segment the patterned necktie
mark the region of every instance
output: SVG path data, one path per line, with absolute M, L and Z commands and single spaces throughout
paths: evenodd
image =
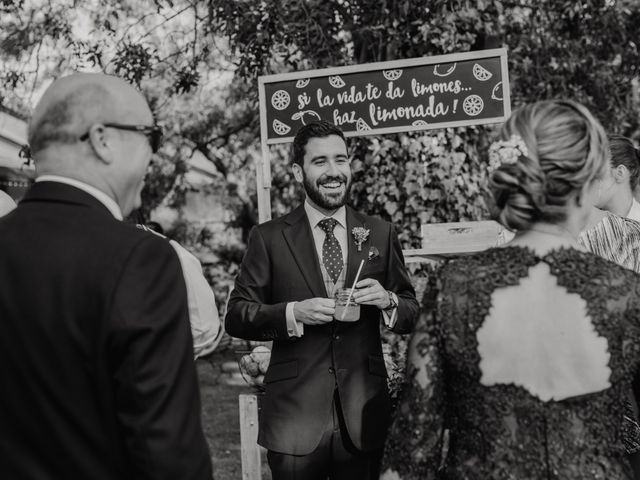
M 323 263 L 329 275 L 335 284 L 339 277 L 343 267 L 343 259 L 341 247 L 333 232 L 335 227 L 339 223 L 334 218 L 327 218 L 320 221 L 318 224 L 325 233 L 325 237 L 322 248 L 322 257 Z

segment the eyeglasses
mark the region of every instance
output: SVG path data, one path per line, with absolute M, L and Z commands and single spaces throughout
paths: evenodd
M 153 153 L 157 153 L 161 145 L 163 134 L 162 128 L 158 125 L 147 126 L 143 125 L 128 125 L 113 123 L 103 123 L 102 125 L 109 128 L 113 128 L 121 130 L 132 131 L 138 132 L 144 134 L 148 140 Z M 87 132 L 79 138 L 82 141 L 88 140 L 90 132 Z

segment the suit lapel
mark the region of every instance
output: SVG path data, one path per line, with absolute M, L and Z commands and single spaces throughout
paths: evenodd
M 285 221 L 289 226 L 283 230 L 283 234 L 287 243 L 302 274 L 314 297 L 328 297 L 325 287 L 311 229 L 303 206 L 300 206 L 289 215 Z
M 363 217 L 347 205 L 346 210 L 347 232 L 348 249 L 347 270 L 345 280 L 345 288 L 351 288 L 359 267 L 361 260 L 367 260 L 370 239 L 370 235 L 361 245 L 361 249 L 359 252 L 352 232 L 353 228 L 358 227 L 368 228 Z M 359 279 L 362 280 L 362 272 Z

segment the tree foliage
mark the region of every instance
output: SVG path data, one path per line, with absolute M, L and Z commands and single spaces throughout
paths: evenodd
M 415 0 L 411 1 L 331 0 L 270 0 L 238 2 L 226 0 L 212 1 L 214 24 L 226 34 L 236 52 L 237 75 L 252 82 L 262 74 L 452 53 L 504 45 L 508 48 L 511 91 L 514 106 L 539 99 L 562 97 L 575 99 L 585 104 L 597 115 L 608 130 L 629 135 L 637 134 L 640 123 L 637 94 L 635 100 L 633 86 L 640 74 L 640 55 L 635 41 L 640 17 L 639 7 L 634 2 L 525 0 L 511 2 L 492 0 Z M 477 219 L 487 216 L 482 187 L 486 184 L 485 153 L 493 131 L 491 126 L 372 138 L 362 138 L 354 142 L 354 206 L 391 220 L 397 225 L 406 246 L 420 246 L 420 223 Z M 274 186 L 280 197 L 273 204 L 278 215 L 300 198 L 299 192 L 290 186 L 292 179 L 286 168 L 286 151 L 282 148 L 271 150 L 280 163 L 274 167 Z
M 253 182 L 247 180 L 256 126 L 250 104 L 246 99 L 246 84 L 231 81 L 234 68 L 224 39 L 210 35 L 208 6 L 203 3 L 174 0 L 144 0 L 140 1 L 90 0 L 81 3 L 70 0 L 52 2 L 45 0 L 2 0 L 0 7 L 0 103 L 26 116 L 50 79 L 75 71 L 100 71 L 120 76 L 142 89 L 150 103 L 157 121 L 164 125 L 166 134 L 165 146 L 155 160 L 145 188 L 143 212 L 145 216 L 164 199 L 175 206 L 180 205 L 189 186 L 184 180 L 188 160 L 194 155 L 202 154 L 214 164 L 221 177 L 229 182 L 244 184 Z
M 159 121 L 165 124 L 169 140 L 154 165 L 145 190 L 145 214 L 162 201 L 179 206 L 190 186 L 183 180 L 189 158 L 200 153 L 214 164 L 220 176 L 214 187 L 228 190 L 228 208 L 234 212 L 227 227 L 217 231 L 181 222 L 170 232 L 190 246 L 216 256 L 205 268 L 222 306 L 244 249 L 232 228 L 246 230 L 255 220 L 254 161 L 259 154 L 258 75 L 453 53 L 506 45 L 508 54 L 512 106 L 535 100 L 560 97 L 571 98 L 587 105 L 609 131 L 640 137 L 640 55 L 637 44 L 640 7 L 638 0 L 85 0 L 0 0 L 0 103 L 26 115 L 48 79 L 76 70 L 102 71 L 120 76 L 143 88 Z M 350 139 L 354 178 L 352 204 L 358 209 L 393 221 L 406 248 L 420 246 L 421 223 L 481 219 L 488 215 L 483 191 L 486 184 L 486 152 L 495 127 L 486 126 Z M 271 146 L 273 178 L 272 195 L 274 217 L 297 205 L 303 196 L 289 169 L 287 145 Z M 401 366 L 403 342 L 392 344 L 396 362 Z
M 586 104 L 598 114 L 605 125 L 627 134 L 638 130 L 637 105 L 631 105 L 631 80 L 638 77 L 640 56 L 637 43 L 637 27 L 640 23 L 640 6 L 637 1 L 589 0 L 578 1 L 536 0 L 503 1 L 495 0 L 404 0 L 391 1 L 353 0 L 260 0 L 237 2 L 229 0 L 213 0 L 215 25 L 227 35 L 237 52 L 238 74 L 254 80 L 260 74 L 443 54 L 505 45 L 509 51 L 509 66 L 514 104 L 540 99 L 560 96 L 573 98 Z
M 194 1 L 174 0 L 59 2 L 40 0 L 1 0 L 0 7 L 0 58 L 1 62 L 0 102 L 26 113 L 45 78 L 76 69 L 94 69 L 116 74 L 144 88 L 158 117 L 167 125 L 170 143 L 150 180 L 149 209 L 169 193 L 177 204 L 186 187 L 182 181 L 186 160 L 198 151 L 211 161 L 226 181 L 240 184 L 245 205 L 254 190 L 251 166 L 258 153 L 257 76 L 264 74 L 451 53 L 505 45 L 508 49 L 512 105 L 545 98 L 566 97 L 585 103 L 611 132 L 640 135 L 639 97 L 640 57 L 636 40 L 640 6 L 634 0 L 516 0 L 510 1 L 488 0 L 225 0 Z M 479 219 L 487 215 L 483 194 L 486 177 L 484 156 L 494 128 L 473 127 L 351 140 L 354 163 L 353 205 L 393 221 L 398 227 L 405 246 L 418 246 L 421 222 Z M 274 215 L 282 214 L 301 198 L 287 166 L 287 147 L 272 147 Z

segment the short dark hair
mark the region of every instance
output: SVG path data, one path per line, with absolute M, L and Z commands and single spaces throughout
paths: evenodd
M 620 165 L 624 165 L 630 173 L 630 185 L 633 190 L 636 187 L 640 178 L 640 150 L 634 147 L 633 143 L 629 138 L 619 135 L 611 134 L 609 137 L 609 144 L 611 156 L 610 158 L 611 166 L 615 168 Z
M 342 140 L 346 142 L 343 132 L 335 125 L 326 121 L 318 121 L 307 124 L 299 129 L 293 141 L 291 149 L 291 157 L 292 163 L 299 164 L 302 168 L 304 161 L 305 149 L 307 144 L 311 138 L 321 138 L 333 135 L 339 136 Z

